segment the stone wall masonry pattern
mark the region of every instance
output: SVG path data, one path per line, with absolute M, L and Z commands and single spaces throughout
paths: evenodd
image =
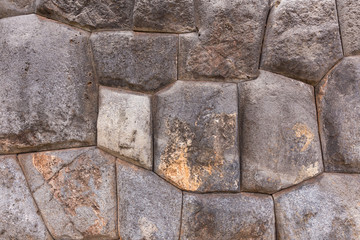
M 42 0 L 0 0 L 0 240 L 72 240 L 115 239 L 119 240 L 216 239 L 224 240 L 241 239 L 272 240 L 276 239 L 337 240 L 360 239 L 360 151 L 359 126 L 360 37 L 360 3 L 356 0 Z

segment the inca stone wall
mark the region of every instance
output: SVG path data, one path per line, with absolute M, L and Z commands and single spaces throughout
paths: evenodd
M 360 240 L 360 55 L 360 2 L 356 0 L 0 0 L 0 240 L 78 240 L 82 239 L 153 240 L 273 240 L 277 239 L 328 240 Z

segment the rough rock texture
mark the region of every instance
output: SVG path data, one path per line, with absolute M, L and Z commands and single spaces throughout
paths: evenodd
M 259 78 L 255 80 L 239 84 L 239 91 L 241 119 L 241 136 L 242 190 L 256 192 L 271 193 L 298 183 L 322 172 L 323 168 L 317 121 L 314 90 L 310 85 L 274 74 L 262 71 Z
M 109 29 L 130 30 L 132 27 L 132 13 L 134 5 L 134 0 L 38 0 L 37 9 L 37 13 L 53 19 L 61 21 L 88 29 L 100 28 Z
M 360 33 L 360 5 L 358 0 L 337 0 L 337 4 L 338 10 L 341 34 L 344 51 L 344 55 L 360 55 L 360 41 L 359 37 Z
M 125 32 L 101 32 L 92 34 L 91 38 L 97 72 L 100 78 L 100 83 L 109 86 L 117 86 L 129 88 L 134 90 L 147 91 L 153 91 L 176 80 L 177 76 L 177 43 L 178 39 L 176 35 L 162 34 L 152 34 Z
M 40 216 L 37 212 L 38 211 L 28 188 L 25 178 L 21 169 L 17 162 L 15 155 L 7 156 L 0 156 L 0 239 L 8 240 L 23 239 L 30 239 L 48 240 L 52 239 L 47 230 Z
M 156 103 L 154 127 L 155 134 L 154 139 L 155 143 L 154 156 L 155 171 L 169 181 L 184 190 L 204 192 L 213 191 L 239 191 L 239 179 L 240 171 L 239 166 L 237 114 L 237 97 L 236 84 L 193 82 L 178 81 L 169 89 L 159 94 L 156 99 Z
M 335 0 L 282 0 L 280 1 L 274 1 L 274 6 L 271 11 L 268 21 L 263 50 L 261 68 L 267 70 L 282 74 L 315 85 L 342 56 L 342 50 L 337 17 Z
M 322 81 L 317 88 L 317 99 L 319 115 L 320 130 L 324 155 L 324 159 L 326 171 L 347 172 L 355 172 L 360 173 L 360 124 L 358 120 L 360 116 L 360 111 L 359 107 L 360 101 L 359 91 L 360 87 L 360 57 L 348 57 L 343 60 Z
M 303 240 L 314 239 L 326 239 L 330 240 L 347 239 L 355 240 L 360 238 L 360 191 L 359 187 L 360 175 L 330 174 L 322 174 L 316 181 L 311 180 L 295 188 L 278 193 L 274 195 L 275 202 L 277 229 L 279 239 L 299 239 Z
M 118 201 L 119 231 L 120 235 L 120 239 L 127 240 L 141 240 L 146 239 L 153 240 L 157 239 L 178 240 L 179 238 L 182 198 L 182 192 L 152 172 L 131 165 L 119 160 L 117 161 Z
M 174 32 L 178 33 L 189 32 L 195 31 L 195 27 L 194 4 L 193 0 L 135 0 L 134 15 L 134 30 L 156 32 Z
M 84 148 L 19 155 L 19 160 L 23 168 L 35 200 L 47 226 L 52 235 L 56 239 L 118 239 L 116 229 L 116 191 L 115 168 L 115 158 L 93 147 L 91 148 Z
M 0 3 L 0 18 L 2 18 L 19 15 L 26 14 L 34 13 L 35 11 L 35 0 L 1 0 Z
M 0 27 L 2 34 L 0 34 L 0 100 L 1 104 L 0 113 L 0 153 L 10 153 L 44 149 L 49 149 L 90 145 L 95 145 L 97 100 L 96 86 L 93 77 L 89 54 L 88 34 L 54 22 L 45 20 L 34 15 L 25 15 L 0 20 Z
M 269 6 L 267 0 L 231 0 L 227 1 L 209 0 L 200 0 L 196 1 L 195 10 L 198 19 L 198 33 L 180 35 L 180 42 L 179 67 L 179 79 L 183 80 L 194 79 L 231 79 L 245 79 L 258 77 L 258 68 L 264 29 Z
M 241 239 L 275 240 L 275 220 L 272 196 L 245 193 L 239 194 L 189 194 L 185 193 L 184 198 L 182 219 L 181 238 L 185 240 L 189 239 L 193 240 L 216 239 L 226 240 Z
M 153 154 L 152 127 L 151 110 L 151 98 L 147 95 L 142 95 L 101 86 L 99 95 L 100 95 L 99 113 L 97 129 L 98 130 L 97 141 L 98 146 L 108 151 L 117 156 L 125 157 L 127 161 L 146 168 L 152 170 Z

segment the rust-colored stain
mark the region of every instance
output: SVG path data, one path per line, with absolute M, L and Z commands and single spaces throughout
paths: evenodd
M 292 129 L 295 131 L 295 134 L 297 138 L 300 138 L 304 136 L 306 139 L 304 146 L 300 149 L 300 152 L 303 152 L 307 150 L 312 142 L 314 138 L 314 135 L 311 130 L 308 126 L 302 123 L 296 123 L 293 127 Z
M 59 166 L 63 161 L 59 158 L 55 156 L 45 154 L 41 153 L 37 153 L 33 155 L 32 159 L 34 167 L 36 168 L 38 172 L 42 174 L 43 178 L 47 181 L 52 177 L 55 172 L 55 171 L 54 167 Z

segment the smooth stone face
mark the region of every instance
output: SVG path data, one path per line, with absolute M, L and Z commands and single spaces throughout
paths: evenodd
M 97 91 L 93 76 L 93 72 L 91 64 L 88 40 L 88 33 L 76 30 L 67 26 L 49 21 L 35 15 L 25 15 L 0 20 L 0 28 L 3 34 L 0 35 L 0 47 L 1 51 L 0 58 L 0 101 L 2 106 L 0 110 L 0 153 L 15 153 L 27 151 L 83 146 L 95 144 L 96 131 Z
M 35 13 L 35 0 L 1 0 L 0 3 L 0 18 L 10 17 L 11 16 L 22 15 L 26 14 Z
M 326 171 L 335 172 L 352 172 L 360 173 L 360 124 L 358 120 L 360 117 L 360 111 L 359 107 L 360 101 L 359 91 L 360 87 L 360 57 L 349 57 L 342 60 L 339 65 L 322 80 L 317 89 L 317 101 L 319 115 L 320 131 L 323 149 L 325 166 Z
M 150 170 L 152 169 L 153 151 L 151 108 L 151 100 L 150 96 L 133 93 L 105 87 L 100 87 L 100 98 L 99 115 L 97 124 L 98 134 L 97 141 L 99 147 L 104 149 L 117 156 L 125 157 L 126 160 Z
M 171 88 L 158 94 L 156 99 L 155 128 L 155 150 L 155 172 L 183 190 L 203 192 L 216 191 L 239 191 L 239 177 L 240 173 L 238 148 L 237 99 L 236 84 L 177 81 Z
M 117 164 L 118 211 L 120 239 L 142 240 L 143 239 L 159 239 L 179 240 L 181 214 L 182 194 L 180 190 L 168 183 L 152 172 L 137 167 L 122 161 L 118 159 Z
M 125 87 L 133 90 L 148 91 L 154 91 L 176 80 L 177 78 L 177 43 L 178 39 L 176 35 L 162 34 L 154 34 L 123 32 L 100 32 L 92 34 L 91 39 L 96 68 L 100 79 L 100 83 L 104 85 L 116 87 Z
M 199 29 L 198 33 L 180 35 L 179 70 L 179 79 L 184 80 L 193 79 L 216 80 L 233 80 L 255 78 L 259 74 L 258 69 L 261 47 L 267 14 L 269 6 L 267 0 L 230 0 L 226 1 L 210 0 L 198 0 L 195 5 L 195 13 L 198 19 L 197 24 Z
M 316 84 L 341 57 L 343 56 L 336 10 L 335 0 L 283 0 L 275 2 L 275 6 L 272 9 L 268 20 L 266 33 L 264 43 L 261 67 L 262 69 L 274 72 L 312 84 Z
M 134 0 L 57 0 L 38 0 L 37 9 L 37 13 L 38 13 L 49 18 L 61 21 L 88 29 L 109 29 L 130 30 L 132 27 L 132 13 L 134 5 Z
M 297 239 L 301 240 L 316 239 L 338 240 L 339 239 L 360 239 L 360 191 L 359 187 L 360 175 L 330 174 L 326 173 L 315 180 L 311 180 L 294 188 L 278 193 L 274 194 L 275 204 L 278 238 L 281 239 Z
M 183 207 L 181 235 L 180 239 L 187 240 L 220 239 L 225 240 L 242 239 L 275 240 L 275 220 L 273 202 L 272 197 L 267 195 L 243 193 L 239 194 L 191 194 L 185 193 Z
M 271 193 L 298 183 L 323 171 L 321 148 L 319 138 L 314 93 L 314 89 L 309 85 L 279 75 L 261 71 L 260 77 L 255 80 L 239 84 L 239 92 L 242 132 L 241 136 L 242 162 L 242 191 Z
M 83 148 L 19 155 L 19 160 L 23 168 L 35 200 L 47 226 L 52 235 L 56 239 L 118 239 L 117 235 L 116 226 L 117 217 L 116 212 L 116 191 L 115 168 L 115 158 L 93 147 L 91 148 Z
M 142 31 L 157 32 L 173 32 L 177 33 L 190 32 L 195 31 L 194 3 L 193 0 L 135 0 L 134 15 L 134 30 Z
M 0 239 L 31 239 L 48 240 L 52 239 L 47 230 L 39 214 L 29 190 L 24 176 L 22 171 L 16 160 L 16 155 L 9 155 L 7 156 L 0 156 Z

